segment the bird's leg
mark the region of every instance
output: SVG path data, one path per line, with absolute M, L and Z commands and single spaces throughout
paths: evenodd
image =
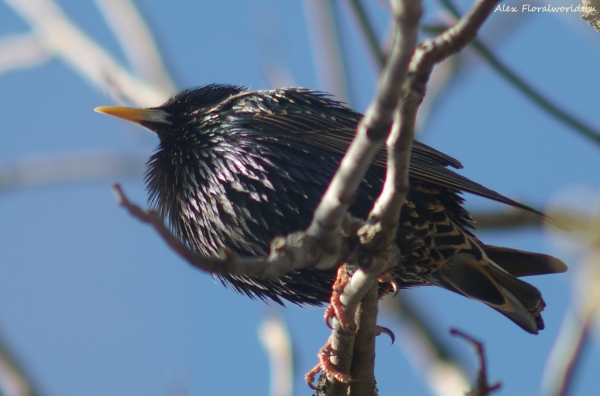
M 331 294 L 330 304 L 325 311 L 324 319 L 328 327 L 332 329 L 331 320 L 335 317 L 344 331 L 350 332 L 350 323 L 347 316 L 343 310 L 343 305 L 341 301 L 341 296 L 345 287 L 350 280 L 350 276 L 345 269 L 345 265 L 341 265 L 338 269 L 335 281 L 332 287 L 332 296 Z
M 320 371 L 339 382 L 347 384 L 351 381 L 350 375 L 342 373 L 336 369 L 330 361 L 333 351 L 330 340 L 328 340 L 325 346 L 320 349 L 318 355 L 319 363 L 305 375 L 305 379 L 309 387 L 314 390 L 318 389 L 313 384 L 316 376 Z

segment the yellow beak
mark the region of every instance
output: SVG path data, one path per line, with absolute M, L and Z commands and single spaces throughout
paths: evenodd
M 124 107 L 98 107 L 94 109 L 97 112 L 109 115 L 129 121 L 145 127 L 142 123 L 143 121 L 155 123 L 171 124 L 172 123 L 166 119 L 171 115 L 167 112 L 159 109 L 144 109 Z

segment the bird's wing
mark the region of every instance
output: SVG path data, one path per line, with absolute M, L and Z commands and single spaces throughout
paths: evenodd
M 342 154 L 346 152 L 355 135 L 357 125 L 362 115 L 318 93 L 306 94 L 307 90 L 287 90 L 279 96 L 276 91 L 269 91 L 272 96 L 263 97 L 261 101 L 256 100 L 256 95 L 238 96 L 234 105 L 237 119 L 233 121 L 240 126 L 245 125 L 274 137 L 298 142 L 332 152 Z M 544 220 L 554 224 L 561 228 L 563 227 L 537 210 L 506 197 L 448 169 L 448 166 L 459 169 L 463 167 L 459 161 L 420 142 L 414 141 L 411 154 L 409 173 L 411 177 L 456 191 L 463 191 L 529 211 Z M 377 154 L 374 160 L 376 166 L 386 168 L 387 154 L 384 146 Z M 245 112 L 249 118 L 240 117 Z

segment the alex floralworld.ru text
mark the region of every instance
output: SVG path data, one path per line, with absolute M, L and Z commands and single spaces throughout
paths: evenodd
M 580 4 L 576 5 L 564 6 L 553 6 L 549 5 L 545 6 L 533 6 L 530 4 L 522 4 L 520 12 L 580 12 L 584 11 L 591 12 L 595 11 L 595 7 L 587 7 Z M 497 6 L 494 12 L 510 12 L 514 13 L 519 12 L 518 6 L 511 6 L 504 4 Z

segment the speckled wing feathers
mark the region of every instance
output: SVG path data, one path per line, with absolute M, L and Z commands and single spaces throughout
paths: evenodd
M 361 115 L 332 100 L 326 95 L 303 89 L 289 89 L 279 94 L 280 90 L 260 91 L 263 95 L 259 98 L 253 93 L 236 95 L 229 105 L 239 114 L 247 113 L 248 119 L 238 118 L 233 123 L 252 123 L 253 128 L 260 129 L 271 135 L 342 154 L 346 152 L 356 132 L 356 127 Z M 409 176 L 457 191 L 464 191 L 528 211 L 545 220 L 553 221 L 539 211 L 510 199 L 446 168 L 450 166 L 458 169 L 462 168 L 461 163 L 453 158 L 415 140 L 413 147 L 409 172 Z M 375 166 L 386 168 L 387 152 L 382 147 L 374 161 Z M 310 110 L 305 109 L 309 106 Z

